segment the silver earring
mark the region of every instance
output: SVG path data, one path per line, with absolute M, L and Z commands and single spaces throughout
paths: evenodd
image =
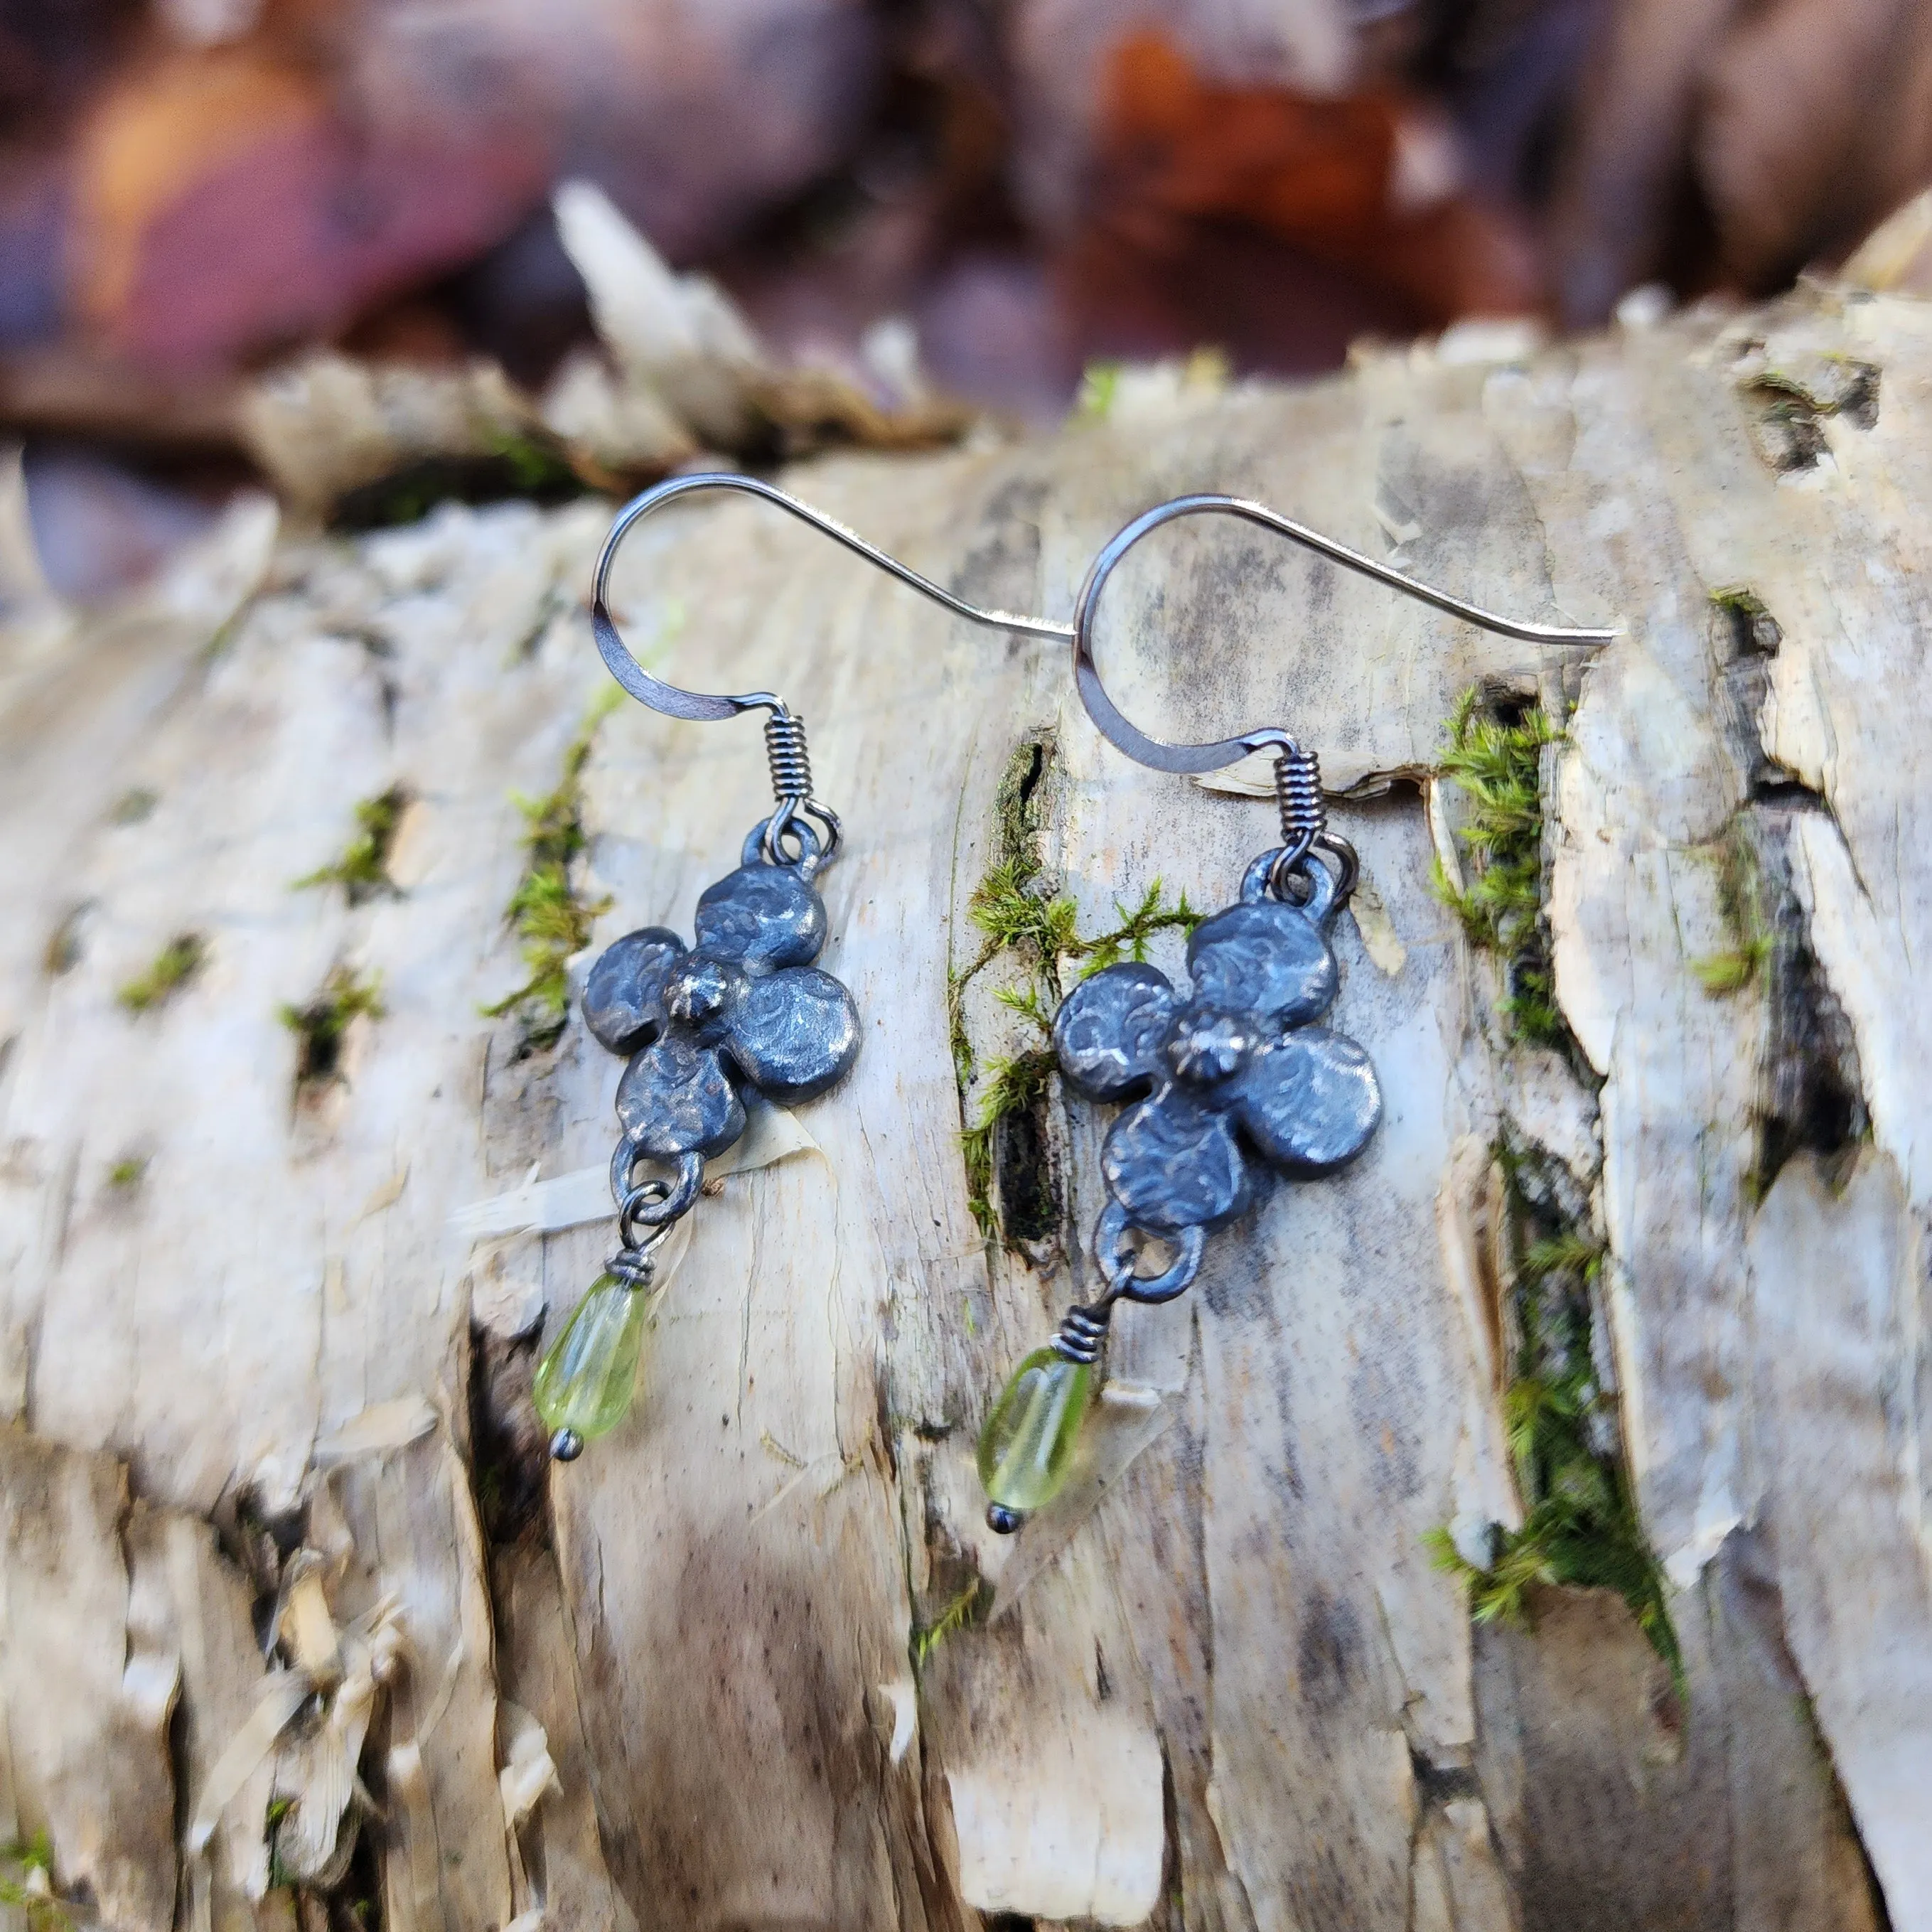
M 1271 750 L 1282 842 L 1246 866 L 1238 901 L 1196 926 L 1186 948 L 1191 987 L 1180 988 L 1146 964 L 1117 963 L 1080 982 L 1059 1007 L 1052 1036 L 1061 1074 L 1075 1090 L 1092 1101 L 1130 1102 L 1108 1131 L 1100 1163 L 1108 1196 L 1092 1240 L 1102 1292 L 1067 1312 L 1051 1342 L 1024 1360 L 997 1400 L 980 1438 L 979 1465 L 992 1528 L 1009 1534 L 1058 1492 L 1070 1468 L 1093 1376 L 1117 1300 L 1162 1303 L 1180 1295 L 1196 1277 L 1208 1234 L 1240 1216 L 1251 1203 L 1250 1157 L 1292 1176 L 1333 1173 L 1365 1148 L 1381 1115 L 1380 1091 L 1369 1055 L 1346 1035 L 1316 1024 L 1336 997 L 1340 977 L 1328 930 L 1352 893 L 1359 868 L 1353 847 L 1328 829 L 1316 755 L 1284 729 L 1267 726 L 1216 742 L 1175 746 L 1148 736 L 1107 696 L 1093 658 L 1094 620 L 1104 584 L 1130 548 L 1154 530 L 1183 517 L 1221 512 L 1246 519 L 1443 610 L 1504 636 L 1550 644 L 1601 644 L 1614 634 L 1516 622 L 1432 589 L 1252 501 L 1198 494 L 1166 501 L 1124 526 L 1097 555 L 1080 593 L 1073 632 L 1074 678 L 1084 710 L 1107 741 L 1145 766 L 1175 774 L 1202 774 Z M 1150 1238 L 1172 1256 L 1156 1274 L 1137 1272 L 1140 1244 Z
M 622 1131 L 610 1168 L 620 1245 L 537 1368 L 533 1394 L 556 1459 L 568 1461 L 623 1418 L 632 1397 L 656 1250 L 699 1196 L 706 1160 L 730 1148 L 746 1130 L 747 1094 L 786 1106 L 814 1099 L 835 1085 L 853 1064 L 860 1041 L 856 1005 L 839 980 L 814 964 L 827 935 L 827 914 L 814 881 L 837 854 L 843 833 L 838 815 L 816 799 L 803 721 L 774 692 L 715 695 L 690 692 L 655 678 L 629 653 L 608 613 L 608 580 L 618 546 L 638 521 L 668 502 L 700 491 L 734 490 L 776 505 L 965 620 L 1024 635 L 1066 639 L 1068 626 L 977 608 L 942 589 L 815 510 L 755 478 L 704 472 L 671 478 L 631 500 L 617 515 L 596 564 L 591 609 L 593 632 L 604 662 L 623 689 L 653 710 L 679 719 L 712 722 L 762 709 L 775 809 L 745 837 L 736 868 L 699 898 L 692 946 L 664 926 L 644 926 L 615 940 L 590 969 L 581 1004 L 589 1029 L 604 1046 L 628 1058 L 615 1103 Z

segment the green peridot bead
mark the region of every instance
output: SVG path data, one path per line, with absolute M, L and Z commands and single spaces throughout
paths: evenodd
M 606 1273 L 594 1282 L 536 1368 L 532 1388 L 536 1409 L 562 1454 L 574 1454 L 568 1438 L 580 1442 L 606 1434 L 622 1420 L 631 1406 L 646 1321 L 647 1294 Z
M 1061 1488 L 1069 1470 L 1086 1409 L 1091 1370 L 1088 1366 L 1069 1360 L 1049 1347 L 1035 1351 L 1023 1360 L 1001 1393 L 982 1431 L 978 1447 L 978 1469 L 989 1504 L 988 1520 L 995 1528 L 1010 1531 L 1026 1515 L 1042 1507 Z

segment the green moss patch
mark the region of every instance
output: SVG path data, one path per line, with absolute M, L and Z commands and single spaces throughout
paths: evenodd
M 110 808 L 109 822 L 120 827 L 142 823 L 152 815 L 159 802 L 159 793 L 149 787 L 134 787 L 120 794 Z
M 1456 834 L 1466 864 L 1466 884 L 1456 884 L 1438 858 L 1434 874 L 1437 894 L 1457 916 L 1472 945 L 1499 958 L 1504 971 L 1507 991 L 1498 1008 L 1508 1035 L 1513 1040 L 1567 1049 L 1571 1041 L 1556 1002 L 1543 902 L 1543 813 L 1540 777 L 1541 750 L 1563 736 L 1540 704 L 1504 712 L 1484 706 L 1480 692 L 1472 687 L 1460 700 L 1450 721 L 1438 775 L 1457 788 L 1465 802 L 1464 822 Z
M 53 1861 L 50 1839 L 44 1830 L 29 1839 L 0 1847 L 0 1906 L 21 1914 L 28 1932 L 65 1932 L 73 1922 L 62 1903 L 53 1895 L 52 1887 Z
M 1719 909 L 1737 944 L 1715 953 L 1691 959 L 1690 969 L 1707 992 L 1720 998 L 1738 992 L 1756 979 L 1771 956 L 1772 937 L 1766 915 L 1756 859 L 1742 824 L 1734 824 L 1723 842 L 1718 883 Z
M 118 988 L 116 999 L 124 1009 L 137 1016 L 160 1006 L 196 974 L 206 958 L 207 944 L 202 936 L 190 932 L 178 935 L 164 946 L 147 969 Z
M 400 896 L 387 868 L 401 819 L 410 801 L 407 790 L 397 784 L 375 797 L 358 802 L 353 809 L 357 832 L 338 859 L 292 882 L 292 889 L 298 890 L 337 884 L 342 886 L 350 904 L 356 906 L 381 895 Z
M 1488 1564 L 1472 1565 L 1442 1528 L 1429 1538 L 1438 1565 L 1466 1582 L 1477 1621 L 1517 1620 L 1525 1613 L 1526 1594 L 1536 1585 L 1609 1588 L 1622 1597 L 1646 1636 L 1682 1686 L 1683 1661 L 1666 1606 L 1662 1573 L 1642 1532 L 1618 1437 L 1614 1400 L 1598 1384 L 1592 1352 L 1592 1290 L 1605 1258 L 1600 1241 L 1563 1214 L 1560 1193 L 1534 1160 L 1504 1146 L 1497 1150 L 1504 1178 L 1506 1223 L 1515 1280 L 1513 1325 L 1518 1336 L 1512 1378 L 1504 1395 L 1504 1418 L 1526 1514 L 1520 1529 L 1497 1532 Z
M 411 461 L 387 476 L 349 490 L 332 506 L 329 525 L 338 532 L 350 533 L 412 524 L 445 501 L 482 505 L 513 498 L 553 507 L 609 482 L 601 476 L 587 479 L 574 464 L 563 445 L 544 431 L 521 434 L 504 431 L 491 439 L 491 447 L 471 454 L 429 456 Z
M 991 1238 L 1003 1232 L 992 1204 L 996 1137 L 1005 1124 L 1031 1111 L 1044 1100 L 1058 1064 L 1051 1052 L 1041 1048 L 990 1062 L 974 1123 L 963 1131 L 962 1140 L 968 1180 L 969 1203 L 982 1234 Z
M 1733 656 L 1772 656 L 1776 655 L 1782 642 L 1782 629 L 1756 592 L 1745 586 L 1726 586 L 1711 592 L 1710 604 L 1730 632 Z
M 48 938 L 42 956 L 43 969 L 50 977 L 60 977 L 74 969 L 82 957 L 84 930 L 93 906 L 85 902 L 70 909 L 60 920 Z
M 922 1672 L 937 1650 L 952 1635 L 984 1623 L 992 1609 L 994 1595 L 994 1586 L 983 1579 L 978 1579 L 952 1599 L 930 1624 L 914 1629 L 910 1643 L 910 1660 L 916 1673 Z
M 611 902 L 584 898 L 571 880 L 572 866 L 587 844 L 582 821 L 582 778 L 598 728 L 622 701 L 622 693 L 614 686 L 593 704 L 565 753 L 559 782 L 551 792 L 536 800 L 516 795 L 514 802 L 526 820 L 524 871 L 506 908 L 505 919 L 518 935 L 528 976 L 520 987 L 482 1011 L 489 1018 L 517 1015 L 524 1023 L 520 1054 L 548 1048 L 561 1036 L 568 1018 L 568 961 L 589 944 L 595 920 Z
M 296 1080 L 298 1090 L 339 1078 L 342 1046 L 351 1023 L 358 1017 L 380 1021 L 386 1013 L 376 977 L 363 978 L 345 966 L 334 968 L 314 999 L 300 1006 L 285 1004 L 278 1010 L 280 1021 L 296 1037 L 299 1046 Z
M 995 854 L 968 901 L 968 916 L 982 942 L 973 959 L 950 976 L 949 1026 L 962 1106 L 984 1072 L 970 1124 L 962 1134 L 971 1212 L 988 1239 L 1037 1238 L 1058 1209 L 1038 1198 L 1039 1187 L 1006 1184 L 1024 1166 L 1038 1179 L 1039 1161 L 1001 1162 L 998 1150 L 1024 1121 L 1040 1114 L 1057 1071 L 1055 1059 L 1045 1043 L 1062 996 L 1066 968 L 1082 978 L 1124 959 L 1144 960 L 1150 941 L 1164 931 L 1191 932 L 1201 919 L 1184 895 L 1170 904 L 1157 878 L 1135 906 L 1115 905 L 1117 924 L 1098 934 L 1082 937 L 1074 901 L 1046 886 L 1040 853 L 1040 787 L 1053 754 L 1051 740 L 1042 736 L 1023 740 L 1010 757 L 995 796 Z M 968 985 L 997 960 L 1019 964 L 1024 978 L 997 993 L 998 1002 L 1029 1022 L 1041 1036 L 1041 1046 L 980 1064 L 963 1021 L 964 994 Z M 1001 1174 L 1004 1217 L 994 1204 L 995 1172 Z

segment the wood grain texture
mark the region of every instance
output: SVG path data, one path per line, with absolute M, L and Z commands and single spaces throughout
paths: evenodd
M 108 1924 L 285 1923 L 286 1894 L 264 1888 L 265 1780 L 298 1755 L 287 1738 L 225 1811 L 206 1868 L 178 1850 L 174 1791 L 200 1789 L 264 1693 L 256 1642 L 293 1566 L 320 1564 L 343 1652 L 399 1633 L 360 1762 L 377 1814 L 338 1900 L 365 1886 L 386 1925 L 969 1928 L 1002 1913 L 1171 1928 L 1932 1928 L 1923 1862 L 1932 1678 L 1932 1355 L 1923 1264 L 1932 1153 L 1915 961 L 1931 956 L 1922 670 L 1932 313 L 1814 290 L 1754 316 L 1690 315 L 1648 333 L 1474 359 L 1454 338 L 1311 388 L 1138 400 L 1038 442 L 914 460 L 844 459 L 790 479 L 806 496 L 963 596 L 1062 616 L 1089 556 L 1130 514 L 1185 489 L 1254 494 L 1444 586 L 1528 617 L 1616 623 L 1593 660 L 1508 644 L 1340 578 L 1251 532 L 1192 526 L 1150 543 L 1121 570 L 1102 622 L 1101 656 L 1129 715 L 1173 737 L 1288 722 L 1321 752 L 1369 890 L 1337 929 L 1335 1022 L 1380 1068 L 1382 1131 L 1344 1176 L 1263 1190 L 1256 1213 L 1216 1240 L 1196 1292 L 1118 1323 L 1097 1424 L 1104 1468 L 1015 1544 L 984 1528 L 973 1436 L 994 1390 L 1081 1289 L 1100 1202 L 1096 1109 L 1052 1092 L 1000 1172 L 1046 1204 L 1024 1240 L 989 1243 L 968 1188 L 948 992 L 982 940 L 974 890 L 1010 855 L 1023 776 L 1044 889 L 1064 890 L 1091 933 L 1157 878 L 1208 908 L 1232 896 L 1272 814 L 1234 773 L 1219 790 L 1128 767 L 1087 724 L 1057 651 L 972 631 L 754 505 L 676 512 L 640 530 L 616 583 L 616 610 L 667 674 L 715 689 L 771 684 L 808 718 L 821 794 L 844 815 L 824 960 L 854 989 L 866 1046 L 836 1094 L 800 1111 L 817 1151 L 735 1174 L 698 1213 L 656 1328 L 637 1409 L 580 1463 L 545 1472 L 526 1406 L 536 1341 L 500 1312 L 540 1288 L 550 1333 L 596 1271 L 606 1226 L 475 1244 L 452 1231 L 458 1209 L 608 1156 L 618 1065 L 573 1024 L 554 1048 L 478 1011 L 519 982 L 502 920 L 522 864 L 512 790 L 548 792 L 600 680 L 579 600 L 605 512 L 446 508 L 410 530 L 348 542 L 284 539 L 232 623 L 119 620 L 174 681 L 115 725 L 112 784 L 62 792 L 57 856 L 10 881 L 0 1175 L 0 1641 L 12 1821 L 52 1834 L 56 1879 Z M 1684 1695 L 1615 1597 L 1549 1592 L 1527 1624 L 1473 1632 L 1461 1586 L 1432 1568 L 1424 1538 L 1520 1511 L 1500 1417 L 1509 1366 L 1491 1148 L 1506 1133 L 1564 1178 L 1607 1247 L 1597 1346 L 1647 1531 L 1667 1567 Z M 1568 713 L 1545 756 L 1548 915 L 1575 1063 L 1510 1044 L 1492 962 L 1472 953 L 1431 884 L 1448 800 L 1426 795 L 1458 694 L 1506 688 Z M 585 900 L 609 899 L 592 944 L 652 922 L 688 929 L 697 894 L 733 863 L 764 782 L 750 725 L 679 725 L 629 706 L 602 722 L 582 776 Z M 401 784 L 415 802 L 394 862 L 399 893 L 348 903 L 290 884 L 339 851 L 356 801 Z M 380 977 L 383 1016 L 357 1020 L 335 1079 L 301 1090 L 278 1005 L 310 998 L 334 966 Z M 5 703 L 10 742 L 104 742 L 86 695 L 95 628 L 38 614 L 38 679 L 72 682 L 44 727 Z M 1009 955 L 974 974 L 959 1003 L 975 1062 L 1034 1045 L 996 997 L 1028 976 Z M 183 932 L 208 952 L 186 984 L 140 1016 L 116 991 Z M 1727 993 L 1706 989 L 1698 962 L 1753 941 L 1753 970 Z M 545 1750 L 556 1771 L 532 1810 L 497 1774 Z M 74 1766 L 112 1766 L 128 1792 L 103 1824 Z M 73 1587 L 59 1600 L 13 1551 L 67 1550 Z M 85 904 L 64 970 L 45 970 L 46 938 Z M 1 792 L 7 838 L 29 843 L 33 800 Z M 57 1650 L 68 1694 L 22 1694 Z

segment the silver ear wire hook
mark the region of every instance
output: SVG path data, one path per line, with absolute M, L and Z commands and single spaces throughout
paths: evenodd
M 1098 729 L 1117 748 L 1152 769 L 1181 773 L 1200 773 L 1220 769 L 1258 750 L 1294 748 L 1294 738 L 1280 727 L 1261 728 L 1225 740 L 1186 746 L 1165 743 L 1140 732 L 1112 704 L 1100 682 L 1093 656 L 1093 626 L 1100 595 L 1109 576 L 1130 548 L 1157 527 L 1186 516 L 1216 513 L 1232 514 L 1268 529 L 1412 598 L 1495 633 L 1531 643 L 1599 646 L 1614 640 L 1614 630 L 1548 626 L 1508 619 L 1426 585 L 1254 501 L 1214 494 L 1179 496 L 1156 506 L 1124 526 L 1096 554 L 1078 596 L 1073 628 L 1075 679 L 1083 704 Z
M 1116 748 L 1151 770 L 1196 775 L 1222 768 L 1255 752 L 1272 748 L 1284 844 L 1272 862 L 1269 884 L 1278 896 L 1310 850 L 1318 844 L 1334 854 L 1341 866 L 1334 902 L 1344 903 L 1356 877 L 1355 854 L 1346 842 L 1328 832 L 1316 758 L 1282 727 L 1258 728 L 1223 740 L 1182 746 L 1155 740 L 1138 730 L 1108 698 L 1094 662 L 1092 634 L 1100 594 L 1112 572 L 1135 544 L 1165 524 L 1192 515 L 1223 512 L 1255 524 L 1414 598 L 1498 634 L 1532 643 L 1598 646 L 1612 641 L 1614 630 L 1544 626 L 1507 618 L 1432 587 L 1251 500 L 1206 493 L 1177 497 L 1157 505 L 1124 526 L 1096 554 L 1078 596 L 1072 630 L 1075 680 L 1082 704 L 1100 732 Z
M 689 720 L 717 721 L 760 706 L 782 716 L 788 709 L 781 698 L 768 692 L 716 696 L 683 691 L 650 675 L 626 649 L 608 614 L 607 596 L 609 576 L 618 547 L 632 527 L 650 513 L 684 496 L 719 489 L 738 491 L 769 501 L 958 616 L 978 625 L 1031 637 L 1066 641 L 1074 636 L 1072 626 L 1039 618 L 980 609 L 927 579 L 836 520 L 759 478 L 730 472 L 696 472 L 670 478 L 632 499 L 617 514 L 599 556 L 593 581 L 592 621 L 599 651 L 613 676 L 630 694 L 665 715 Z
M 736 490 L 772 503 L 962 618 L 976 624 L 1027 636 L 1063 640 L 1073 637 L 1072 627 L 1039 618 L 980 609 L 942 588 L 824 514 L 760 479 L 732 472 L 695 472 L 670 478 L 631 499 L 617 514 L 599 554 L 593 580 L 591 623 L 599 652 L 614 679 L 630 695 L 664 715 L 685 720 L 716 722 L 760 707 L 769 713 L 765 734 L 776 809 L 764 830 L 764 846 L 769 860 L 782 862 L 788 832 L 798 838 L 800 856 L 806 856 L 805 838 L 793 830 L 802 816 L 817 820 L 824 834 L 814 862 L 828 862 L 839 842 L 840 826 L 836 814 L 814 800 L 803 722 L 777 694 L 763 691 L 734 694 L 708 694 L 685 691 L 651 675 L 627 649 L 609 614 L 608 580 L 617 549 L 628 532 L 646 515 L 682 496 L 712 490 Z

